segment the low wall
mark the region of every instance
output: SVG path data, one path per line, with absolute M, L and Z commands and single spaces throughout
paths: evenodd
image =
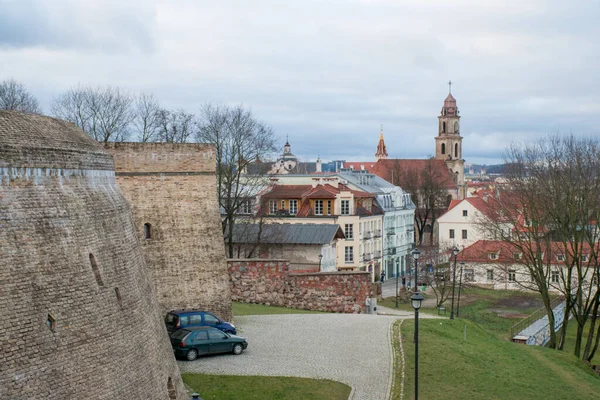
M 371 291 L 370 272 L 318 272 L 300 273 L 290 272 L 288 260 L 280 260 L 246 259 L 248 260 L 228 260 L 228 264 L 232 301 L 272 305 L 302 309 L 332 312 L 357 313 L 365 311 L 365 301 Z

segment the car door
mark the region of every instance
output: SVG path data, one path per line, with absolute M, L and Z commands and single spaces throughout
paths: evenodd
M 215 328 L 207 330 L 210 344 L 210 352 L 211 354 L 228 352 L 232 350 L 232 344 L 228 335 L 221 331 Z
M 210 353 L 210 341 L 207 334 L 206 330 L 198 330 L 191 344 L 197 350 L 199 355 L 206 354 Z
M 205 313 L 207 314 L 204 314 L 204 325 L 213 327 L 217 328 L 217 327 L 221 322 L 217 317 L 209 313 Z

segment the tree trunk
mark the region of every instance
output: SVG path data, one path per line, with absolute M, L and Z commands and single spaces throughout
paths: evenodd
M 556 332 L 554 328 L 555 324 L 555 320 L 553 311 L 548 291 L 546 290 L 539 292 L 542 296 L 543 302 L 547 313 L 549 325 L 550 333 L 550 339 L 547 345 L 550 348 L 555 349 L 557 341 L 556 338 Z
M 587 359 L 587 361 L 591 362 L 592 358 L 593 359 L 598 348 L 600 343 L 600 324 L 596 333 L 595 343 L 594 346 L 591 351 Z

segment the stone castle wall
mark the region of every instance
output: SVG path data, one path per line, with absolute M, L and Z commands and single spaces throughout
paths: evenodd
M 187 399 L 159 308 L 152 282 L 147 271 L 128 204 L 116 185 L 112 157 L 72 124 L 42 116 L 0 111 L 0 308 L 2 312 L 0 323 L 0 399 Z
M 117 182 L 131 205 L 137 231 L 145 258 L 155 284 L 159 302 L 163 310 L 190 308 L 210 310 L 227 321 L 232 318 L 230 293 L 224 244 L 222 234 L 216 186 L 216 166 L 214 146 L 202 144 L 136 143 L 112 143 L 108 148 L 115 158 Z
M 228 261 L 232 300 L 237 301 L 303 309 L 333 312 L 356 313 L 365 311 L 365 302 L 371 291 L 370 272 L 331 272 L 293 273 L 289 271 L 289 262 L 284 260 L 236 259 Z

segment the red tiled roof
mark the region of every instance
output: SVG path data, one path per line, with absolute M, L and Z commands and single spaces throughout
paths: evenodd
M 268 198 L 281 198 L 296 199 L 300 199 L 313 187 L 309 185 L 273 185 L 268 193 L 264 194 L 263 197 Z
M 370 161 L 366 161 L 362 162 L 344 162 L 343 167 L 346 168 L 350 168 L 356 171 L 365 170 L 372 172 L 371 170 L 375 167 L 376 162 Z
M 304 198 L 309 198 L 313 199 L 317 198 L 323 198 L 334 199 L 339 190 L 330 185 L 319 185 L 315 188 L 309 187 L 311 188 L 309 192 L 305 194 Z
M 392 183 L 392 174 L 395 182 L 401 187 L 406 186 L 406 180 L 404 172 L 411 174 L 417 174 L 419 181 L 421 180 L 421 172 L 427 168 L 427 164 L 431 163 L 433 172 L 438 179 L 441 186 L 447 189 L 454 189 L 457 187 L 449 170 L 443 160 L 429 159 L 381 159 L 376 162 L 374 167 L 369 172 L 373 173 L 386 180 Z
M 336 197 L 336 195 L 343 191 L 349 191 L 357 198 L 372 198 L 377 195 L 359 190 L 353 190 L 342 184 L 337 188 L 329 184 L 320 184 L 313 188 L 312 185 L 286 185 L 278 184 L 272 186 L 270 191 L 262 196 L 265 198 L 290 199 L 304 199 L 308 198 L 315 199 L 321 198 L 326 199 L 332 199 Z

